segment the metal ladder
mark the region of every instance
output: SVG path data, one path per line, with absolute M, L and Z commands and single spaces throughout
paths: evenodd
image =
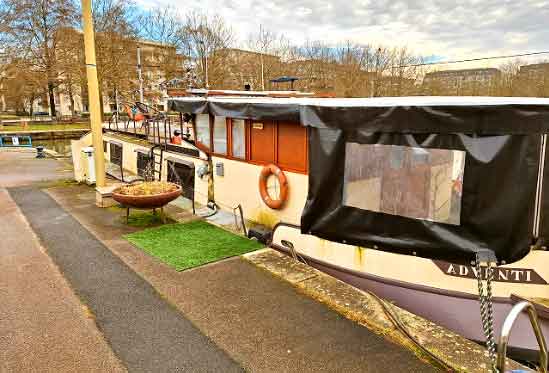
M 547 373 L 547 367 L 548 359 L 546 342 L 541 328 L 539 324 L 537 312 L 533 304 L 527 301 L 523 301 L 518 303 L 511 309 L 504 322 L 498 345 L 496 368 L 498 372 L 505 373 L 507 347 L 511 330 L 516 320 L 522 311 L 526 310 L 540 349 L 540 372 Z
M 162 181 L 161 180 L 162 175 L 163 157 L 163 152 L 164 154 L 163 147 L 160 145 L 155 145 L 151 148 L 150 153 L 150 159 L 152 163 L 153 172 L 153 176 L 154 180 Z M 154 150 L 159 149 L 159 152 L 158 152 Z

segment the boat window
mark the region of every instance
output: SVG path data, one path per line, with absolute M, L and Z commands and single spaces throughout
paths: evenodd
M 232 156 L 238 158 L 245 158 L 246 141 L 245 134 L 245 121 L 241 119 L 232 119 Z
M 290 170 L 303 172 L 307 171 L 307 129 L 298 123 L 286 122 L 279 122 L 277 134 L 278 138 L 277 143 L 278 148 L 277 155 L 278 164 L 283 168 Z
M 465 152 L 456 150 L 423 148 L 391 145 L 347 143 L 346 148 L 343 201 L 344 205 L 371 211 L 456 225 L 460 225 L 462 186 L 465 162 Z
M 196 133 L 197 131 L 196 137 L 197 141 L 208 148 L 210 147 L 210 131 L 209 114 L 201 114 L 196 116 Z
M 145 178 L 149 176 L 150 175 L 146 175 L 147 171 L 147 166 L 149 165 L 150 157 L 149 159 L 149 154 L 142 151 L 137 151 L 137 171 L 138 175 Z
M 213 140 L 214 144 L 213 151 L 218 154 L 227 155 L 227 130 L 226 117 L 219 116 L 215 116 L 214 123 Z
M 110 162 L 119 166 L 122 166 L 123 159 L 122 161 L 123 153 L 122 144 L 120 143 L 110 142 Z

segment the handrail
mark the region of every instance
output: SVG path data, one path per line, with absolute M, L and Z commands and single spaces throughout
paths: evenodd
M 529 301 L 523 301 L 518 303 L 511 309 L 504 322 L 498 345 L 497 368 L 500 373 L 505 373 L 507 347 L 511 330 L 516 320 L 523 310 L 526 309 L 540 349 L 540 368 L 542 373 L 547 373 L 547 368 L 548 358 L 546 342 L 539 324 L 537 312 L 534 306 Z

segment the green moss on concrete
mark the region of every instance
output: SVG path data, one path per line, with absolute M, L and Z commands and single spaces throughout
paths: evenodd
M 114 212 L 119 212 L 127 210 L 121 205 L 117 204 L 115 205 L 114 205 L 107 207 L 108 210 Z
M 159 212 L 154 213 L 150 212 L 134 212 L 130 210 L 130 214 L 127 223 L 130 226 L 140 228 L 144 228 L 153 227 L 166 224 L 172 224 L 176 222 L 172 219 L 166 216 L 164 223 L 162 220 Z M 124 214 L 124 222 L 126 218 Z M 123 207 L 122 210 L 126 210 Z
M 37 183 L 35 183 L 35 186 L 40 187 L 38 188 L 45 189 L 63 187 L 70 187 L 78 185 L 82 185 L 83 184 L 73 179 L 58 179 L 60 180 L 45 181 Z

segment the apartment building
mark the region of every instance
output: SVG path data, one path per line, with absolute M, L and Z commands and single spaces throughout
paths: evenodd
M 423 83 L 423 90 L 425 94 L 434 95 L 480 96 L 489 96 L 494 94 L 498 81 L 501 77 L 501 70 L 494 68 L 475 68 L 477 69 L 444 70 L 427 73 L 424 78 Z
M 531 97 L 549 97 L 549 62 L 541 63 L 525 65 L 520 67 L 515 83 L 517 92 L 522 96 Z

